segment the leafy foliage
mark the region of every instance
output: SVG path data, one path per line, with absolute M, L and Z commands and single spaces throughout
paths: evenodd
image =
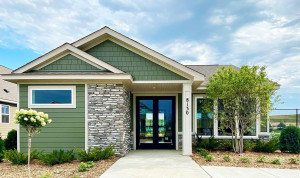
M 232 162 L 233 160 L 231 156 L 229 155 L 225 155 L 223 158 L 224 161 L 228 162 Z
M 45 173 L 44 173 L 39 177 L 42 178 L 51 178 L 52 176 L 53 175 L 49 172 Z
M 4 142 L 1 138 L 0 136 L 0 154 L 3 154 L 5 150 Z
M 81 172 L 87 171 L 88 165 L 86 163 L 82 162 L 81 163 L 78 168 L 78 171 Z
M 115 150 L 113 150 L 113 146 L 109 146 L 104 149 L 103 149 L 100 147 L 89 148 L 87 151 L 83 149 L 81 150 L 79 150 L 75 148 L 76 151 L 78 156 L 81 161 L 96 161 L 109 158 L 110 157 L 115 155 Z
M 262 157 L 257 157 L 256 161 L 260 163 L 263 163 L 267 161 L 267 160 L 266 156 L 260 156 Z
M 203 148 L 198 148 L 196 149 L 198 154 L 204 157 L 208 155 L 209 154 L 207 150 Z
M 280 150 L 284 152 L 289 151 L 287 152 L 296 153 L 300 153 L 300 128 L 299 128 L 295 126 L 289 126 L 285 128 L 284 128 L 281 133 L 279 140 L 280 140 Z
M 89 161 L 86 163 L 88 168 L 90 168 L 94 166 L 94 162 L 93 161 Z
M 281 164 L 281 160 L 278 158 L 276 158 L 270 161 L 272 162 L 270 163 L 280 165 Z
M 28 156 L 22 152 L 18 152 L 17 149 L 13 149 L 15 150 L 11 150 L 5 151 L 5 155 L 4 153 L 5 158 L 11 162 L 13 166 L 14 165 L 20 165 L 27 164 L 28 162 Z M 38 152 L 37 149 L 35 149 L 31 152 L 30 156 L 30 160 L 37 159 L 39 158 L 39 155 L 43 152 Z
M 228 139 L 225 139 L 217 141 L 219 142 L 218 150 L 220 150 L 231 151 L 232 149 L 232 141 Z
M 300 158 L 294 157 L 293 157 L 289 159 L 290 163 L 293 164 L 300 164 Z
M 215 158 L 211 155 L 206 155 L 204 158 L 206 161 L 210 162 Z
M 197 135 L 197 140 L 195 144 L 195 147 L 198 148 L 203 148 L 209 150 L 216 150 L 218 148 L 219 144 L 220 144 L 218 140 L 214 139 L 214 137 L 213 136 L 208 139 L 201 139 L 203 138 Z
M 243 163 L 247 163 L 248 165 L 251 161 L 250 158 L 246 157 L 242 157 L 241 159 L 240 157 L 240 161 Z
M 209 78 L 209 83 L 207 87 L 207 97 L 217 102 L 215 103 L 223 107 L 218 113 L 219 117 L 217 118 L 222 122 L 225 127 L 230 129 L 235 140 L 235 144 L 232 145 L 235 152 L 243 152 L 243 138 L 245 133 L 248 132 L 252 124 L 256 122 L 257 114 L 263 115 L 267 115 L 272 107 L 271 97 L 275 94 L 275 89 L 276 83 L 268 79 L 265 71 L 265 67 L 261 67 L 255 66 L 251 67 L 247 66 L 243 66 L 238 70 L 236 70 L 232 67 L 223 67 Z M 259 109 L 257 109 L 258 103 L 259 105 Z M 238 133 L 240 138 L 238 140 Z
M 11 130 L 10 132 L 9 130 L 7 137 L 4 141 L 4 143 L 6 150 L 10 150 L 17 149 L 17 131 L 15 130 Z
M 12 165 L 20 165 L 27 164 L 27 155 L 21 152 L 19 152 L 15 149 L 13 150 L 9 150 L 5 152 L 5 158 L 10 161 Z
M 277 150 L 279 146 L 278 145 L 278 141 L 279 140 L 271 138 L 273 139 L 268 140 L 270 141 L 257 140 L 254 148 L 252 149 L 257 152 L 262 152 L 273 153 Z
M 74 150 L 68 150 L 66 151 L 61 149 L 59 150 L 53 150 L 52 153 L 48 153 L 42 154 L 39 156 L 40 161 L 50 166 L 57 164 L 61 164 L 66 162 L 70 162 L 75 159 L 75 155 L 73 151 Z
M 278 125 L 277 127 L 279 131 L 280 130 L 281 130 L 287 126 L 284 124 L 285 123 L 281 121 Z
M 252 151 L 256 145 L 256 141 L 252 140 L 244 140 L 244 151 Z
M 0 162 L 2 162 L 4 157 L 4 154 L 2 153 L 0 153 Z

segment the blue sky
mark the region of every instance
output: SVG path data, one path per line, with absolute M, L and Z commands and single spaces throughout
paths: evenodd
M 60 0 L 32 1 L 28 0 L 21 2 L 8 1 L 0 0 L 0 64 L 10 68 L 15 69 L 43 54 L 66 42 L 72 42 L 106 25 L 113 29 L 146 45 L 184 64 L 232 64 L 238 66 L 246 64 L 251 65 L 267 65 L 269 77 L 281 84 L 281 88 L 278 92 L 284 104 L 277 104 L 277 108 L 300 108 L 300 21 L 299 0 L 261 0 L 229 1 L 218 0 L 214 1 L 190 1 L 166 0 L 162 2 L 150 0 L 136 1 L 130 0 L 126 1 L 122 0 L 101 1 L 89 0 L 72 2 Z

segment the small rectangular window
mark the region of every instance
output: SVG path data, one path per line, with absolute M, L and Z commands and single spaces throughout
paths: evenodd
M 29 91 L 28 89 L 29 95 L 29 100 L 28 107 L 31 108 L 76 108 L 76 87 L 74 86 L 29 86 Z
M 1 109 L 1 123 L 9 123 L 9 109 L 10 109 L 9 105 L 0 105 Z
M 214 135 L 213 130 L 214 122 L 213 113 L 207 111 L 206 107 L 210 105 L 213 107 L 213 102 L 202 97 L 196 97 L 195 100 L 195 119 L 196 131 L 198 135 L 205 136 L 210 136 Z

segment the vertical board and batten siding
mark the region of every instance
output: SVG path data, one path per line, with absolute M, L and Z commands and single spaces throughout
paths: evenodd
M 135 53 L 109 40 L 107 40 L 87 50 L 86 52 L 95 57 L 127 73 L 131 74 L 134 80 L 187 80 L 187 79 L 161 66 Z
M 79 84 L 81 85 L 76 85 L 76 108 L 44 108 L 32 109 L 43 112 L 48 113 L 53 122 L 42 129 L 41 133 L 34 136 L 32 140 L 32 149 L 44 150 L 46 152 L 50 152 L 54 149 L 63 149 L 67 150 L 76 148 L 80 149 L 84 149 L 85 145 L 85 85 Z M 19 100 L 20 104 L 20 109 L 28 109 L 28 85 L 20 84 L 20 96 Z M 26 132 L 24 128 L 20 128 L 20 148 L 21 152 L 27 152 L 27 141 L 28 137 Z
M 55 61 L 40 69 L 38 70 L 43 71 L 102 71 L 98 68 L 97 68 L 94 66 L 70 54 L 67 55 Z

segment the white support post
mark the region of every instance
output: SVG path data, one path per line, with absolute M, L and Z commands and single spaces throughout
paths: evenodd
M 191 155 L 192 153 L 192 110 L 192 105 L 191 107 L 192 101 L 192 91 L 191 93 L 192 85 L 190 84 L 183 84 L 182 99 L 182 132 L 182 147 L 183 155 Z

